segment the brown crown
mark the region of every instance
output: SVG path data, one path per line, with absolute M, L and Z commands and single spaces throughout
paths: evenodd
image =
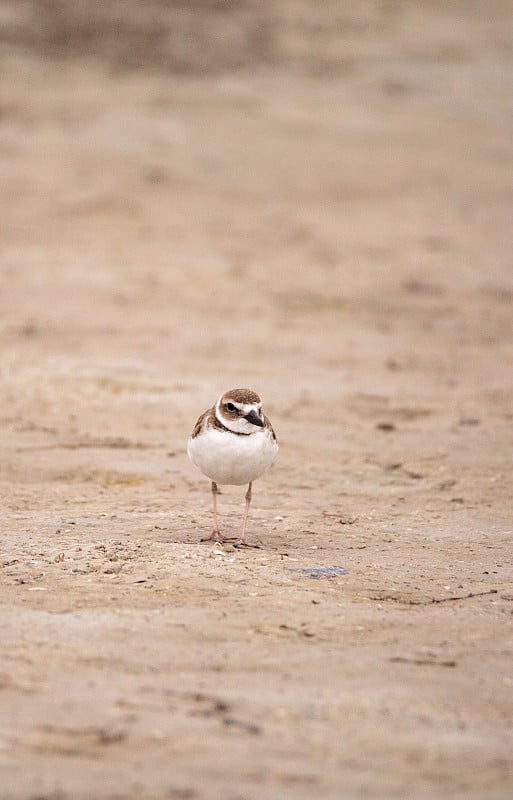
M 233 390 L 226 391 L 222 398 L 223 402 L 227 402 L 231 401 L 236 403 L 247 404 L 257 404 L 261 402 L 260 397 L 254 392 L 248 389 L 233 389 Z

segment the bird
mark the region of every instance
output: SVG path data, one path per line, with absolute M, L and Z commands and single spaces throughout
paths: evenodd
M 262 402 L 258 394 L 250 389 L 241 388 L 227 391 L 219 397 L 215 405 L 205 411 L 198 419 L 187 444 L 187 452 L 190 459 L 211 482 L 214 527 L 212 533 L 200 541 L 232 542 L 235 547 L 256 547 L 246 541 L 246 527 L 252 495 L 252 483 L 264 473 L 274 462 L 278 453 L 278 441 L 270 421 L 262 411 Z M 240 536 L 233 539 L 224 537 L 218 527 L 217 503 L 218 485 L 248 485 L 245 497 L 245 506 Z

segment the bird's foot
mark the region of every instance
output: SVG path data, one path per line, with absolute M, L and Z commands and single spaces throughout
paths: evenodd
M 216 542 L 221 544 L 229 541 L 223 536 L 219 530 L 214 529 L 210 535 L 211 536 L 201 538 L 199 542 Z
M 262 545 L 254 543 L 250 543 L 240 537 L 231 541 L 232 546 L 237 549 L 249 548 L 254 549 L 261 549 Z

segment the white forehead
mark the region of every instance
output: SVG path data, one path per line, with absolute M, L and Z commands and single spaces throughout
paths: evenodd
M 245 416 L 253 410 L 260 410 L 262 403 L 243 403 L 233 402 L 233 405 Z
M 224 403 L 230 403 L 239 411 L 245 416 L 253 410 L 259 411 L 262 406 L 262 402 L 252 403 L 242 403 L 232 400 L 228 398 L 224 398 Z M 222 396 L 218 401 L 217 405 L 220 405 L 223 398 Z

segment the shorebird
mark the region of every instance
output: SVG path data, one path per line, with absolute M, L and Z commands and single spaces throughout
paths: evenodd
M 251 546 L 246 541 L 246 526 L 252 494 L 252 483 L 272 465 L 278 453 L 278 442 L 270 421 L 263 413 L 260 397 L 250 389 L 234 389 L 224 393 L 214 405 L 200 416 L 188 441 L 187 452 L 192 461 L 211 482 L 213 505 L 214 528 L 210 536 L 201 541 L 230 541 L 237 547 Z M 248 485 L 241 533 L 236 539 L 226 539 L 221 533 L 218 526 L 217 507 L 218 484 Z

